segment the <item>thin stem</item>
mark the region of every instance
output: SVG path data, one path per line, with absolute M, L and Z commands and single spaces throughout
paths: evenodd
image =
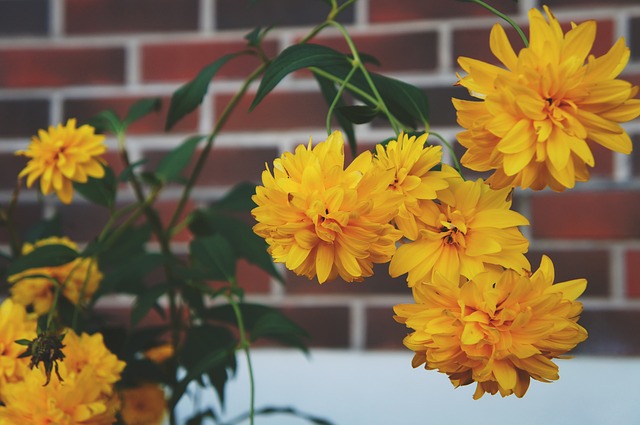
M 527 38 L 523 31 L 518 24 L 516 24 L 513 20 L 503 13 L 481 0 L 470 0 L 473 2 L 483 7 L 488 10 L 495 15 L 501 18 L 510 24 L 516 31 L 524 42 L 525 47 L 529 47 L 529 43 Z
M 250 425 L 254 425 L 255 407 L 255 383 L 250 351 L 250 345 L 247 339 L 244 322 L 241 311 L 238 304 L 233 295 L 228 295 L 227 298 L 233 309 L 237 320 L 240 339 L 240 348 L 244 351 L 247 363 L 250 382 L 250 402 L 249 415 Z M 230 280 L 233 286 L 236 286 L 235 279 Z
M 77 321 L 79 313 L 82 300 L 84 296 L 89 279 L 91 275 L 91 271 L 96 259 L 95 257 L 91 257 L 87 271 L 83 281 L 83 284 L 79 293 L 77 302 L 75 306 L 73 315 L 72 320 L 72 329 L 77 332 Z
M 326 123 L 327 134 L 331 134 L 331 119 L 335 108 L 340 100 L 343 93 L 348 83 L 358 68 L 358 67 L 355 63 L 349 72 L 340 86 L 330 106 L 327 114 Z
M 438 133 L 434 132 L 429 132 L 429 134 L 434 136 L 439 139 L 442 144 L 447 148 L 454 162 L 456 170 L 458 171 L 460 175 L 464 178 L 462 172 L 461 166 L 458 159 L 456 154 L 452 145 Z

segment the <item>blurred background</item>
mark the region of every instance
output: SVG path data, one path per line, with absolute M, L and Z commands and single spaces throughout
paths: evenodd
M 277 25 L 265 41 L 266 53 L 274 55 L 306 34 L 310 26 L 322 20 L 330 8 L 319 0 L 27 0 L 0 0 L 0 202 L 7 203 L 24 162 L 13 153 L 26 147 L 36 130 L 76 117 L 82 123 L 105 108 L 123 114 L 138 98 L 163 98 L 163 110 L 131 126 L 127 142 L 134 160 L 146 157 L 152 167 L 161 155 L 191 135 L 208 133 L 226 103 L 259 61 L 246 56 L 225 66 L 211 85 L 202 107 L 181 121 L 169 134 L 162 130 L 171 93 L 217 57 L 243 49 L 243 36 L 257 26 Z M 543 252 L 555 262 L 557 281 L 583 277 L 589 280 L 581 323 L 591 335 L 574 353 L 612 363 L 628 365 L 629 356 L 640 356 L 640 154 L 620 155 L 596 147 L 592 180 L 560 195 L 547 191 L 536 193 L 515 191 L 514 207 L 529 218 L 532 226 L 524 230 L 531 241 L 529 257 L 535 269 Z M 421 87 L 430 98 L 432 128 L 454 144 L 458 128 L 450 97 L 469 98 L 464 88 L 455 87 L 458 55 L 496 62 L 489 50 L 489 30 L 498 19 L 477 5 L 451 0 L 360 0 L 340 18 L 349 28 L 360 51 L 376 56 L 382 64 L 375 70 Z M 383 266 L 366 282 L 348 284 L 338 281 L 322 285 L 288 274 L 284 287 L 250 264 L 240 264 L 239 281 L 250 299 L 277 306 L 311 333 L 311 347 L 344 350 L 345 359 L 359 354 L 401 356 L 407 369 L 412 355 L 401 344 L 407 329 L 393 321 L 392 305 L 412 301 L 403 279 L 390 280 Z M 193 207 L 206 204 L 240 181 L 258 182 L 265 164 L 300 143 L 325 140 L 324 125 L 327 107 L 311 75 L 300 71 L 288 77 L 254 112 L 248 113 L 254 87 L 221 133 L 193 196 Z M 571 21 L 598 20 L 598 32 L 593 54 L 602 55 L 620 37 L 626 38 L 632 56 L 622 78 L 640 85 L 640 0 L 549 0 L 545 2 L 568 28 Z M 60 210 L 65 234 L 79 242 L 88 242 L 107 220 L 106 212 L 79 199 L 69 206 L 62 206 L 52 196 L 41 201 L 34 190 L 23 192 L 18 217 L 22 229 Z M 491 4 L 525 26 L 528 9 L 543 6 L 539 0 L 491 0 Z M 382 122 L 375 122 L 358 127 L 357 134 L 363 150 L 394 134 Z M 169 187 L 160 200 L 161 209 L 169 216 L 175 207 L 180 190 Z M 327 32 L 315 41 L 347 52 L 338 34 Z M 127 315 L 128 305 L 118 298 L 102 303 L 105 309 Z M 640 142 L 640 119 L 624 125 L 637 147 Z M 107 139 L 112 152 L 106 158 L 117 173 L 123 169 L 117 158 L 115 140 Z M 176 248 L 185 252 L 189 238 L 186 232 L 177 237 Z M 0 243 L 7 245 L 6 229 L 0 229 Z M 515 47 L 521 46 L 513 31 L 508 31 Z M 428 381 L 421 370 L 412 374 Z M 430 379 L 444 378 L 431 372 Z

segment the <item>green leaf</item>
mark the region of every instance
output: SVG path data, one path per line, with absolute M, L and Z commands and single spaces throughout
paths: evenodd
M 353 156 L 356 157 L 357 145 L 354 128 L 352 122 L 341 112 L 339 108 L 346 105 L 341 97 L 337 104 L 338 108 L 334 110 L 334 114 L 340 126 L 345 133 Z M 338 94 L 338 90 L 336 87 L 334 82 L 318 75 L 314 74 L 327 104 L 330 105 Z
M 278 55 L 271 63 L 266 70 L 258 89 L 250 110 L 254 109 L 270 91 L 274 89 L 283 78 L 290 73 L 303 68 L 316 67 L 323 69 L 335 65 L 348 64 L 349 60 L 347 56 L 335 50 L 325 46 L 313 44 L 297 44 L 287 48 Z
M 139 253 L 131 256 L 124 261 L 120 265 L 110 267 L 105 274 L 98 290 L 99 294 L 103 294 L 116 292 L 134 294 L 139 294 L 145 290 L 144 284 L 143 284 L 145 276 L 157 269 L 162 265 L 163 261 L 162 255 L 158 253 Z
M 248 182 L 241 182 L 228 191 L 222 198 L 212 203 L 211 208 L 230 211 L 249 211 L 256 207 L 256 205 L 251 198 L 256 193 L 256 184 Z
M 231 59 L 245 52 L 224 55 L 212 63 L 203 68 L 194 79 L 185 84 L 175 91 L 171 99 L 165 127 L 166 131 L 170 130 L 173 126 L 185 116 L 197 108 L 201 103 L 208 90 L 209 83 L 222 66 Z
M 198 413 L 193 416 L 187 420 L 186 425 L 202 425 L 205 419 L 213 419 L 214 423 L 218 423 L 219 421 L 218 417 L 213 409 L 210 408 L 206 410 Z
M 25 339 L 18 339 L 20 340 L 15 340 L 14 343 L 21 345 L 26 346 L 30 345 L 32 342 L 31 340 Z
M 113 110 L 104 110 L 99 113 L 90 119 L 89 118 L 88 124 L 94 127 L 98 133 L 103 133 L 108 131 L 116 135 L 123 133 L 125 129 L 125 125 L 124 124 Z
M 117 181 L 115 175 L 110 167 L 106 166 L 104 167 L 105 173 L 104 177 L 98 178 L 89 177 L 86 183 L 73 182 L 74 189 L 78 191 L 84 198 L 91 202 L 109 208 L 114 207 L 117 190 Z
M 210 279 L 230 281 L 235 281 L 235 273 L 236 259 L 232 248 L 226 239 L 219 235 L 212 236 L 197 236 L 190 244 L 190 251 L 191 257 L 196 269 L 208 271 Z
M 241 220 L 221 214 L 211 209 L 209 210 L 198 210 L 193 213 L 189 227 L 192 233 L 196 235 L 202 236 L 219 234 L 223 236 L 232 247 L 237 257 L 245 259 L 261 268 L 284 284 L 284 280 L 273 264 L 273 260 L 267 251 L 267 245 L 265 241 L 254 233 L 251 227 Z
M 62 236 L 62 230 L 61 217 L 59 213 L 55 213 L 50 219 L 43 219 L 30 228 L 26 233 L 25 240 L 27 242 L 33 243 L 39 240 L 54 236 Z
M 335 109 L 340 112 L 351 122 L 355 124 L 362 124 L 367 123 L 373 120 L 380 112 L 377 108 L 373 108 L 369 106 L 365 105 L 355 105 L 351 106 L 342 106 Z
M 161 102 L 160 98 L 155 98 L 151 99 L 143 99 L 138 101 L 130 107 L 124 120 L 123 124 L 126 128 L 132 123 L 145 116 L 153 112 L 159 111 L 161 107 Z
M 134 326 L 138 324 L 140 320 L 146 316 L 152 308 L 156 305 L 159 298 L 167 293 L 170 285 L 162 284 L 147 289 L 136 297 L 131 313 L 131 324 Z
M 112 243 L 108 250 L 103 250 L 99 256 L 99 262 L 102 269 L 107 269 L 113 267 L 117 267 L 133 257 L 146 252 L 146 243 L 150 241 L 152 232 L 150 224 L 146 223 L 136 227 L 129 226 L 126 230 L 125 234 Z
M 45 267 L 53 267 L 66 264 L 74 260 L 79 257 L 79 253 L 75 250 L 65 245 L 57 244 L 38 247 L 28 254 L 17 258 L 9 267 L 7 271 L 8 275 L 13 275 L 29 269 Z
M 118 177 L 118 181 L 123 182 L 127 182 L 132 180 L 134 176 L 134 170 L 139 167 L 145 164 L 148 160 L 148 158 L 143 158 L 131 164 L 122 171 Z
M 371 77 L 381 96 L 392 114 L 405 124 L 415 128 L 414 120 L 418 121 L 426 128 L 428 128 L 429 122 L 429 105 L 427 96 L 423 91 L 412 85 L 392 78 L 373 73 L 372 72 Z
M 155 174 L 162 182 L 169 182 L 176 181 L 180 176 L 183 170 L 189 163 L 193 156 L 199 142 L 203 140 L 206 136 L 192 136 L 164 156 L 158 165 Z

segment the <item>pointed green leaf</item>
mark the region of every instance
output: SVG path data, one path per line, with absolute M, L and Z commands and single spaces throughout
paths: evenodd
M 346 105 L 341 97 L 337 104 L 338 108 L 334 111 L 334 115 L 338 121 L 338 122 L 345 133 L 353 156 L 356 157 L 357 145 L 353 123 L 338 109 L 341 107 Z M 319 75 L 315 75 L 316 80 L 318 83 L 324 98 L 328 105 L 330 105 L 338 94 L 338 90 L 335 85 L 335 83 Z
M 151 99 L 143 99 L 138 101 L 130 107 L 125 118 L 123 122 L 124 126 L 127 127 L 132 123 L 145 116 L 153 112 L 159 111 L 161 107 L 161 102 L 160 98 L 153 98 Z
M 9 267 L 7 271 L 8 275 L 13 275 L 29 269 L 45 267 L 53 267 L 66 264 L 74 260 L 79 257 L 79 253 L 75 250 L 65 245 L 57 244 L 38 247 L 28 254 L 17 258 Z
M 155 174 L 162 182 L 169 182 L 176 181 L 180 176 L 183 170 L 189 163 L 193 156 L 198 144 L 206 137 L 204 136 L 192 136 L 164 156 L 158 165 Z
M 134 176 L 134 170 L 139 167 L 145 164 L 148 160 L 148 158 L 143 158 L 131 164 L 122 171 L 118 177 L 118 182 L 128 182 L 132 180 Z
M 224 64 L 233 58 L 246 52 L 243 52 L 224 55 L 212 63 L 204 67 L 194 79 L 185 84 L 175 91 L 171 99 L 165 127 L 165 130 L 169 130 L 179 121 L 185 116 L 197 108 L 201 103 L 208 90 L 209 83 Z
M 82 183 L 74 182 L 73 185 L 75 190 L 76 190 L 87 200 L 94 203 L 109 208 L 114 207 L 117 190 L 117 181 L 115 175 L 109 166 L 104 166 L 105 174 L 103 178 L 97 178 L 89 177 L 86 183 Z
M 381 96 L 385 102 L 391 113 L 399 119 L 405 124 L 415 127 L 414 120 L 418 121 L 426 128 L 428 128 L 429 122 L 429 105 L 427 96 L 422 90 L 410 84 L 388 77 L 378 74 L 372 74 L 371 77 Z
M 351 122 L 355 124 L 362 124 L 367 123 L 371 121 L 379 114 L 379 110 L 366 105 L 355 105 L 351 106 L 342 106 L 335 109 L 340 112 Z
M 249 182 L 241 182 L 228 191 L 223 197 L 212 204 L 212 208 L 230 211 L 249 211 L 256 207 L 256 204 L 251 199 L 256 191 L 256 184 Z
M 287 48 L 278 55 L 271 63 L 266 70 L 258 89 L 250 110 L 254 109 L 270 91 L 274 89 L 281 80 L 290 73 L 300 69 L 311 67 L 317 67 L 322 69 L 333 65 L 348 64 L 349 60 L 347 56 L 335 50 L 325 46 L 313 44 L 297 44 Z
M 125 125 L 124 124 L 113 110 L 104 110 L 99 113 L 95 116 L 88 120 L 88 124 L 94 127 L 98 133 L 103 133 L 108 131 L 116 135 L 123 133 L 125 129 Z
M 136 297 L 131 313 L 131 324 L 134 326 L 138 324 L 141 319 L 145 317 L 154 306 L 159 298 L 167 293 L 169 289 L 169 285 L 164 284 L 162 285 L 158 285 L 147 289 Z
M 55 213 L 50 219 L 43 219 L 38 222 L 27 231 L 25 237 L 25 241 L 28 242 L 33 243 L 39 240 L 54 236 L 62 236 L 62 230 L 61 217 L 59 213 Z
M 212 236 L 200 236 L 195 238 L 190 244 L 190 252 L 192 259 L 196 266 L 196 269 L 207 270 L 211 273 L 210 278 L 215 279 L 229 281 L 235 280 L 235 274 L 236 258 L 233 250 L 225 238 L 219 235 Z

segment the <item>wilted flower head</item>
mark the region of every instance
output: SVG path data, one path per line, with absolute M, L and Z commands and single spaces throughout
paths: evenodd
M 410 287 L 432 281 L 436 273 L 440 273 L 447 279 L 453 282 L 458 282 L 461 276 L 469 279 L 482 272 L 490 265 L 499 266 L 521 271 L 530 270 L 530 265 L 524 254 L 528 249 L 528 241 L 521 233 L 517 226 L 528 225 L 528 220 L 520 214 L 511 210 L 510 189 L 493 190 L 480 179 L 473 181 L 464 181 L 459 177 L 449 178 L 449 188 L 438 193 L 438 202 L 430 201 L 420 203 L 420 213 L 416 217 L 419 230 L 418 238 L 399 247 L 389 266 L 389 272 L 393 278 L 408 272 L 407 280 Z
M 402 194 L 402 201 L 397 215 L 394 220 L 397 228 L 403 232 L 405 236 L 411 239 L 416 239 L 418 232 L 418 227 L 415 216 L 421 213 L 419 204 L 421 200 L 434 200 L 437 196 L 437 191 L 444 189 L 448 186 L 444 172 L 434 169 L 441 163 L 442 155 L 442 146 L 425 146 L 428 134 L 424 134 L 418 137 L 401 133 L 396 140 L 392 140 L 384 146 L 376 145 L 376 166 L 384 170 L 394 170 L 395 177 L 388 189 Z
M 383 171 L 372 166 L 372 154 L 366 151 L 359 156 L 344 170 L 344 141 L 341 132 L 333 132 L 327 140 L 313 147 L 298 146 L 294 153 L 286 153 L 274 161 L 273 173 L 267 169 L 262 174 L 262 186 L 258 186 L 252 199 L 258 206 L 251 211 L 258 223 L 254 227 L 255 233 L 264 238 L 269 246 L 268 250 L 276 262 L 284 263 L 288 269 L 312 279 L 317 275 L 319 283 L 339 277 L 347 281 L 359 281 L 372 274 L 372 264 L 388 262 L 395 251 L 395 243 L 402 235 L 390 223 L 398 209 L 399 195 L 386 190 L 393 179 L 393 171 Z
M 60 266 L 29 269 L 14 275 L 9 276 L 10 292 L 14 302 L 27 306 L 31 305 L 36 313 L 43 314 L 51 308 L 56 283 L 63 286 L 61 294 L 74 304 L 85 303 L 89 301 L 99 286 L 102 276 L 96 261 L 89 258 L 78 258 L 68 263 Z M 77 251 L 77 245 L 66 237 L 51 237 L 37 241 L 35 244 L 25 243 L 21 254 L 25 255 L 42 246 L 58 244 L 64 245 Z
M 590 21 L 573 26 L 565 35 L 558 21 L 545 5 L 548 20 L 536 9 L 530 10 L 530 47 L 522 49 L 516 56 L 501 26 L 496 24 L 491 31 L 491 49 L 506 69 L 468 58 L 459 58 L 459 64 L 468 74 L 458 82 L 481 102 L 454 99 L 459 124 L 468 130 L 458 134 L 458 141 L 469 150 L 462 156 L 462 163 L 468 168 L 479 171 L 496 170 L 488 181 L 493 187 L 519 186 L 539 190 L 548 186 L 557 192 L 574 186 L 576 181 L 586 181 L 589 177 L 588 167 L 593 167 L 595 161 L 589 143 L 596 143 L 614 151 L 629 154 L 632 149 L 631 140 L 620 124 L 640 116 L 640 99 L 634 99 L 639 89 L 627 82 L 616 78 L 627 64 L 630 54 L 622 38 L 604 55 L 597 58 L 589 54 L 596 36 L 596 22 Z
M 577 323 L 583 305 L 575 300 L 586 289 L 586 279 L 580 279 L 554 284 L 554 269 L 550 258 L 543 256 L 540 267 L 532 276 L 521 275 L 512 270 L 483 272 L 462 285 L 449 281 L 438 273 L 432 283 L 414 288 L 415 303 L 395 306 L 396 320 L 415 331 L 405 338 L 404 344 L 416 353 L 412 363 L 415 368 L 423 364 L 428 369 L 434 369 L 447 374 L 456 387 L 477 382 L 474 398 L 479 398 L 486 392 L 493 394 L 499 391 L 503 397 L 512 394 L 522 397 L 528 389 L 530 378 L 545 382 L 558 380 L 558 367 L 552 360 L 566 353 L 588 337 L 586 330 Z
M 40 190 L 45 196 L 54 190 L 62 202 L 66 204 L 71 202 L 73 195 L 73 182 L 85 183 L 89 177 L 100 178 L 104 176 L 104 160 L 100 157 L 107 151 L 103 135 L 96 135 L 94 128 L 88 125 L 83 125 L 76 129 L 76 119 L 69 119 L 66 125 L 50 126 L 48 130 L 39 130 L 38 136 L 34 136 L 27 150 L 17 152 L 17 154 L 30 158 L 25 168 L 20 172 L 19 177 L 27 176 L 27 186 L 31 187 L 36 180 L 40 178 Z

